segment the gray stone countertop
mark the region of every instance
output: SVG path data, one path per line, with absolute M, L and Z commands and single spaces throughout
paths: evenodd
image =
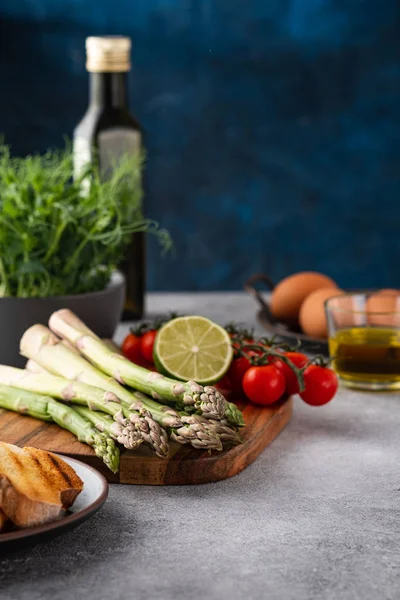
M 335 400 L 325 407 L 311 408 L 296 398 L 293 418 L 288 426 L 251 466 L 238 476 L 219 483 L 199 486 L 159 487 L 111 486 L 109 500 L 100 512 L 76 530 L 47 544 L 0 558 L 0 600 L 199 600 L 206 598 L 213 600 L 398 600 L 400 596 L 400 394 L 361 393 L 342 389 Z M 151 294 L 148 303 L 149 313 L 162 313 L 173 309 L 183 313 L 203 314 L 223 324 L 232 319 L 256 326 L 254 300 L 242 293 L 181 294 Z M 119 342 L 127 328 L 121 326 L 117 334 Z

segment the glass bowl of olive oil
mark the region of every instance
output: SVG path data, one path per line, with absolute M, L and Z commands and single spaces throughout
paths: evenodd
M 325 302 L 325 308 L 328 326 L 329 342 L 329 351 L 333 367 L 343 383 L 349 387 L 370 390 L 400 390 L 400 292 L 392 290 L 384 290 L 380 292 L 354 293 L 343 294 L 329 299 Z

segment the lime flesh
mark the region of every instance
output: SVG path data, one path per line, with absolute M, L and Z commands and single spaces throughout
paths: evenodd
M 198 316 L 189 316 L 174 319 L 168 322 L 158 331 L 154 347 L 154 360 L 157 367 L 161 372 L 173 378 L 186 381 L 191 380 L 203 385 L 215 383 L 225 375 L 231 363 L 233 355 L 231 340 L 225 329 L 206 318 Z

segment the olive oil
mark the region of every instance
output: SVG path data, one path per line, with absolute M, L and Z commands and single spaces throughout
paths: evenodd
M 340 377 L 348 384 L 369 389 L 400 389 L 400 329 L 372 327 L 355 327 L 350 329 L 338 330 L 335 335 L 329 339 L 329 347 L 330 355 L 333 359 L 333 366 Z

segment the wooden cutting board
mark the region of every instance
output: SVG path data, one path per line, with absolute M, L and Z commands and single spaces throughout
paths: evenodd
M 292 399 L 290 398 L 271 408 L 263 408 L 248 404 L 238 403 L 243 412 L 246 425 L 240 432 L 245 443 L 224 451 L 208 453 L 196 450 L 190 446 L 175 444 L 171 445 L 171 456 L 167 459 L 159 459 L 153 455 L 149 449 L 142 446 L 138 451 L 122 451 L 121 456 L 120 473 L 115 476 L 105 466 L 101 460 L 97 458 L 90 447 L 77 441 L 73 435 L 54 425 L 14 413 L 0 410 L 0 441 L 22 446 L 31 446 L 67 455 L 82 461 L 96 468 L 112 483 L 148 485 L 166 485 L 195 484 L 219 481 L 233 476 L 239 473 L 255 460 L 260 453 L 269 445 L 289 421 L 292 413 Z

